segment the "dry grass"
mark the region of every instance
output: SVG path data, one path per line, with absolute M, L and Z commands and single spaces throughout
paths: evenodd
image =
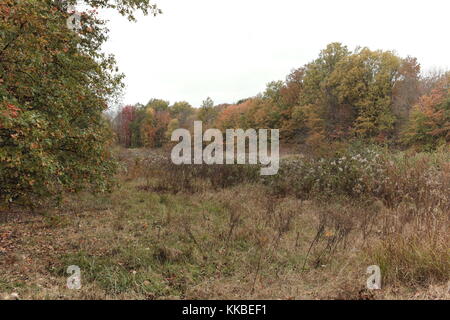
M 0 293 L 6 295 L 17 292 L 21 298 L 38 299 L 373 299 L 448 299 L 449 260 L 448 239 L 448 199 L 435 191 L 448 189 L 448 166 L 435 155 L 433 159 L 413 158 L 404 165 L 405 157 L 392 163 L 385 176 L 397 179 L 397 187 L 388 180 L 378 179 L 383 188 L 373 188 L 369 181 L 364 181 L 367 193 L 360 197 L 350 196 L 344 192 L 324 192 L 304 197 L 304 193 L 275 193 L 267 183 L 254 180 L 252 175 L 239 169 L 226 169 L 228 174 L 243 175 L 245 183 L 237 183 L 235 177 L 227 182 L 225 173 L 211 179 L 206 169 L 162 170 L 163 165 L 149 165 L 162 159 L 154 154 L 151 160 L 141 151 L 122 151 L 123 170 L 118 178 L 120 185 L 111 195 L 97 196 L 86 194 L 64 199 L 60 209 L 46 210 L 35 216 L 23 214 L 14 216 L 0 226 Z M 383 275 L 383 290 L 374 292 L 365 289 L 367 265 L 380 264 Z M 66 267 L 77 264 L 81 268 L 83 288 L 78 291 L 66 290 Z M 353 176 L 342 185 L 346 191 L 351 181 L 361 181 Z M 189 178 L 177 186 L 180 176 Z M 387 194 L 397 194 L 395 198 L 386 198 Z M 412 201 L 417 195 L 421 201 Z
M 448 245 L 450 242 L 449 234 L 431 233 L 417 235 L 399 235 L 390 237 L 383 241 L 369 252 L 376 262 L 380 266 L 385 279 L 389 283 L 398 284 L 408 286 L 421 286 L 425 287 L 431 284 L 444 283 L 450 279 L 450 252 Z

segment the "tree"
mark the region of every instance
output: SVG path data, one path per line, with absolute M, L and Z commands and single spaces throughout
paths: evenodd
M 411 57 L 407 57 L 402 60 L 398 72 L 399 76 L 393 88 L 393 110 L 396 115 L 403 120 L 407 120 L 411 108 L 417 103 L 420 96 L 421 96 L 420 87 L 420 77 L 421 67 L 416 58 Z
M 302 115 L 314 117 L 312 121 L 305 119 L 305 124 L 315 123 L 309 126 L 310 133 L 317 137 L 322 136 L 327 140 L 339 140 L 354 137 L 381 141 L 385 141 L 393 135 L 396 123 L 400 115 L 395 112 L 395 101 L 400 108 L 401 101 L 414 99 L 412 95 L 405 97 L 408 93 L 404 88 L 413 83 L 418 71 L 414 60 L 410 58 L 403 60 L 391 52 L 387 51 L 372 51 L 367 48 L 358 48 L 352 53 L 344 46 L 334 42 L 322 51 L 318 59 L 305 66 L 299 85 L 301 92 L 299 100 L 302 107 L 306 108 Z M 396 93 L 397 100 L 393 101 Z
M 433 150 L 442 145 L 450 145 L 450 74 L 447 78 L 443 79 L 431 93 L 420 98 L 418 104 L 414 107 L 410 117 L 410 120 L 404 134 L 403 139 L 405 143 L 428 151 Z
M 180 128 L 180 124 L 178 119 L 173 119 L 169 122 L 166 133 L 166 138 L 165 136 L 166 141 L 170 141 L 173 131 L 174 131 Z
M 265 92 L 263 93 L 263 97 L 266 99 L 270 99 L 274 104 L 279 105 L 281 104 L 281 90 L 284 86 L 284 82 L 282 81 L 273 81 L 267 84 Z
M 367 48 L 362 48 L 347 56 L 340 61 L 331 76 L 329 82 L 337 99 L 338 107 L 337 113 L 339 117 L 334 117 L 333 125 L 344 123 L 344 128 L 351 124 L 352 128 L 350 132 L 361 138 L 375 138 L 384 140 L 393 133 L 394 126 L 396 119 L 393 109 L 393 89 L 400 76 L 399 71 L 402 60 L 391 52 L 372 51 Z
M 117 117 L 117 134 L 119 143 L 126 147 L 130 147 L 132 144 L 132 135 L 133 137 L 132 129 L 132 125 L 136 118 L 137 110 L 135 106 L 125 106 L 119 113 Z
M 156 110 L 149 106 L 145 107 L 145 118 L 142 123 L 140 128 L 141 132 L 142 145 L 146 147 L 154 148 L 158 148 L 163 146 L 166 141 L 166 135 L 167 129 L 171 119 L 168 111 L 163 108 L 160 108 Z M 157 107 L 162 105 L 159 102 L 153 105 Z
M 231 129 L 242 128 L 242 129 L 255 128 L 256 127 L 254 123 L 252 118 L 251 109 L 253 106 L 253 100 L 247 100 L 240 104 L 227 106 L 224 110 L 221 111 L 217 118 L 216 123 L 217 127 L 223 130 L 227 129 Z
M 187 102 L 183 101 L 181 102 L 177 102 L 172 105 L 169 110 L 171 117 L 174 119 L 178 119 L 178 124 L 183 128 L 189 128 L 192 121 L 192 115 L 193 117 L 195 111 L 194 108 Z
M 145 108 L 146 107 L 141 104 L 137 104 L 133 107 L 135 108 L 135 112 L 133 120 L 130 124 L 129 126 L 131 135 L 131 140 L 130 147 L 135 148 L 143 147 L 143 143 L 141 135 L 141 127 L 146 117 Z
M 204 128 L 209 127 L 213 125 L 219 113 L 217 108 L 214 108 L 214 104 L 213 100 L 209 97 L 207 99 L 203 101 L 200 109 L 198 112 L 197 117 L 199 120 L 203 122 Z
M 161 99 L 152 99 L 147 103 L 146 108 L 151 108 L 155 111 L 157 112 L 164 111 L 168 111 L 169 109 L 169 102 Z
M 337 95 L 334 89 L 334 85 L 331 81 L 332 76 L 339 64 L 343 59 L 351 54 L 347 47 L 339 43 L 332 43 L 327 46 L 327 48 L 321 51 L 319 58 L 305 66 L 303 82 L 303 92 L 300 98 L 300 105 L 307 106 L 309 110 L 308 114 L 313 114 L 317 117 L 323 119 L 323 128 L 320 129 L 321 133 L 313 131 L 318 130 L 317 126 L 309 127 L 311 134 L 323 134 L 332 139 L 341 137 L 347 134 L 350 126 L 348 118 L 348 112 L 343 105 L 339 103 Z
M 209 97 L 207 97 L 207 99 L 203 101 L 201 107 L 204 108 L 213 108 L 214 106 L 214 101 Z
M 99 49 L 108 36 L 103 21 L 98 18 L 94 9 L 81 14 L 82 30 L 76 33 L 67 28 L 66 22 L 70 15 L 66 12 L 67 4 L 76 3 L 71 0 L 66 2 L 47 0 L 3 0 L 0 5 L 0 200 L 4 203 L 20 203 L 37 205 L 36 199 L 60 195 L 64 191 L 75 192 L 88 187 L 98 191 L 106 191 L 111 184 L 110 176 L 114 173 L 115 164 L 111 159 L 108 146 L 112 137 L 103 115 L 109 100 L 122 89 L 122 75 L 117 73 L 114 58 L 103 54 Z M 136 9 L 147 12 L 153 8 L 149 1 L 143 0 L 88 0 L 84 2 L 99 7 L 111 7 L 132 19 Z
M 306 132 L 305 124 L 302 118 L 303 115 L 300 111 L 300 103 L 304 88 L 304 84 L 305 68 L 302 67 L 294 70 L 286 77 L 286 81 L 279 89 L 279 100 L 276 106 L 279 110 L 279 124 L 281 137 L 287 140 L 296 140 L 298 143 L 303 138 Z

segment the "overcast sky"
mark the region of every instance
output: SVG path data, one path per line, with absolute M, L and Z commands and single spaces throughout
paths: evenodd
M 126 75 L 125 82 L 127 86 L 123 100 L 124 104 L 145 103 L 152 98 L 162 98 L 172 102 L 185 100 L 197 108 L 208 95 L 217 103 L 232 103 L 263 91 L 267 82 L 284 79 L 291 69 L 302 66 L 317 57 L 319 51 L 332 42 L 341 42 L 353 49 L 357 46 L 367 46 L 372 49 L 394 50 L 402 56 L 410 55 L 418 58 L 424 69 L 439 68 L 450 68 L 449 18 L 450 0 L 380 0 L 374 1 L 350 0 L 155 0 L 164 13 L 159 16 L 140 17 L 138 23 L 130 23 L 124 18 L 110 12 L 103 15 L 110 20 L 110 39 L 104 50 L 115 54 L 121 71 Z

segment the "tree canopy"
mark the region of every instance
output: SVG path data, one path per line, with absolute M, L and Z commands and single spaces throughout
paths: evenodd
M 427 145 L 429 149 L 449 142 L 449 116 L 446 103 L 445 74 L 423 76 L 417 59 L 410 57 L 403 58 L 392 52 L 359 47 L 352 51 L 340 43 L 331 43 L 319 53 L 318 58 L 292 71 L 284 81 L 273 81 L 268 84 L 264 92 L 253 97 L 241 100 L 235 104 L 215 106 L 213 100 L 208 97 L 199 108 L 195 109 L 185 102 L 179 102 L 170 107 L 164 102 L 162 109 L 169 110 L 169 118 L 163 116 L 160 127 L 156 118 L 151 127 L 172 132 L 176 124 L 189 129 L 193 120 L 202 120 L 205 128 L 216 127 L 223 130 L 229 128 L 279 128 L 282 139 L 310 146 L 313 150 L 330 144 L 356 140 L 384 144 Z M 158 143 L 153 145 L 160 145 L 164 143 L 161 137 Z M 155 103 L 162 100 L 151 100 Z
M 105 22 L 98 17 L 95 8 L 81 13 L 82 29 L 75 33 L 66 26 L 70 14 L 65 9 L 76 1 L 28 0 L 4 0 L 0 4 L 0 199 L 4 203 L 19 202 L 29 204 L 35 203 L 35 199 L 59 195 L 65 191 L 78 191 L 88 187 L 101 191 L 107 190 L 110 184 L 110 177 L 114 172 L 115 164 L 110 158 L 108 145 L 112 138 L 103 113 L 111 100 L 121 91 L 123 75 L 117 72 L 114 57 L 106 55 L 99 50 L 108 37 Z M 135 11 L 140 10 L 146 13 L 156 8 L 145 0 L 86 0 L 85 3 L 94 7 L 114 8 L 131 20 Z

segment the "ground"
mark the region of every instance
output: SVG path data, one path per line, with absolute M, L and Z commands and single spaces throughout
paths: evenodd
M 410 286 L 393 283 L 383 284 L 382 290 L 368 290 L 366 268 L 374 263 L 368 252 L 371 240 L 350 234 L 339 246 L 340 250 L 328 250 L 327 246 L 334 237 L 333 230 L 325 230 L 321 244 L 313 246 L 320 215 L 324 208 L 340 210 L 336 206 L 312 200 L 307 201 L 288 196 L 281 199 L 268 197 L 263 187 L 256 184 L 242 184 L 222 190 L 205 189 L 194 193 L 171 193 L 145 188 L 146 180 L 141 176 L 120 175 L 118 187 L 110 194 L 95 195 L 88 193 L 65 197 L 59 208 L 41 210 L 32 214 L 20 210 L 8 216 L 8 221 L 0 222 L 0 298 L 11 299 L 257 299 L 450 299 L 447 283 L 442 281 L 424 286 Z M 78 290 L 67 289 L 67 268 L 72 265 L 80 266 L 82 288 Z M 130 152 L 128 156 L 136 156 L 140 152 Z

